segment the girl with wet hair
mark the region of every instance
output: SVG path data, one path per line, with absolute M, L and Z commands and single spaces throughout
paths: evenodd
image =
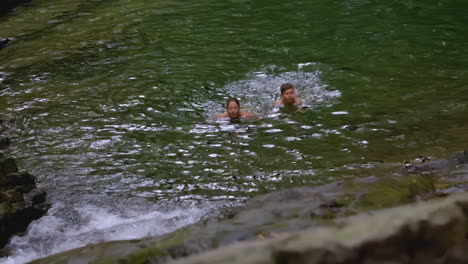
M 248 112 L 242 111 L 240 109 L 240 103 L 238 99 L 232 97 L 227 100 L 226 105 L 226 112 L 225 112 L 214 117 L 217 118 L 222 118 L 239 119 L 245 117 L 253 117 L 254 115 Z

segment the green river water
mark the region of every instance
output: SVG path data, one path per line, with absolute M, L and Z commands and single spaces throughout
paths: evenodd
M 47 217 L 47 228 L 35 226 L 23 237 L 18 237 L 10 244 L 16 255 L 7 261 L 17 263 L 97 241 L 132 238 L 164 233 L 217 212 L 221 208 L 237 205 L 253 195 L 305 184 L 325 184 L 339 179 L 398 172 L 403 161 L 422 156 L 443 158 L 467 146 L 468 134 L 468 2 L 459 0 L 395 0 L 291 1 L 269 0 L 185 1 L 151 0 L 33 0 L 0 17 L 0 37 L 15 37 L 11 44 L 0 51 L 0 114 L 16 118 L 17 124 L 10 132 L 12 144 L 7 153 L 17 158 L 20 166 L 37 176 L 40 186 L 48 191 L 52 207 Z M 209 123 L 205 119 L 223 111 L 224 101 L 231 96 L 239 98 L 243 108 L 257 115 L 261 120 L 241 124 Z M 279 86 L 284 82 L 294 83 L 308 108 L 298 113 L 285 113 L 271 107 L 271 103 L 279 98 Z M 49 242 L 37 247 L 26 246 L 36 240 Z M 154 231 L 155 224 L 164 227 Z

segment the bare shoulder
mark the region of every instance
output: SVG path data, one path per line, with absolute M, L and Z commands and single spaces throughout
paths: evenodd
M 283 100 L 280 100 L 276 101 L 271 105 L 276 106 L 283 104 L 282 101 Z
M 226 112 L 223 113 L 216 116 L 213 117 L 215 118 L 227 118 L 228 117 L 228 113 Z
M 254 116 L 254 115 L 248 112 L 241 111 L 240 113 L 242 117 L 250 117 Z

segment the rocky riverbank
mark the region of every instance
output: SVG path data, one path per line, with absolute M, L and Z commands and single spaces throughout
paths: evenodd
M 391 263 L 460 263 L 468 258 L 461 248 L 466 245 L 465 237 L 468 220 L 468 194 L 457 195 L 440 200 L 431 200 L 447 195 L 447 187 L 463 183 L 456 180 L 447 185 L 447 179 L 455 175 L 467 174 L 468 153 L 463 151 L 446 160 L 435 161 L 429 165 L 420 165 L 409 173 L 404 169 L 389 175 L 376 176 L 337 182 L 322 186 L 308 186 L 283 190 L 256 197 L 247 202 L 244 207 L 235 209 L 220 219 L 210 219 L 159 237 L 128 241 L 112 241 L 73 250 L 38 260 L 32 263 L 164 263 L 177 260 L 183 263 L 229 263 L 378 263 L 384 261 Z M 401 208 L 396 206 L 415 203 Z M 377 210 L 389 207 L 393 209 Z M 455 192 L 464 190 L 460 187 Z
M 14 119 L 9 118 L 0 119 L 0 249 L 4 247 L 12 235 L 24 232 L 32 221 L 39 218 L 47 212 L 49 205 L 46 201 L 46 195 L 45 191 L 37 187 L 35 177 L 26 171 L 19 171 L 15 158 L 7 157 L 4 153 L 5 149 L 9 146 L 10 142 L 8 132 L 11 126 L 14 125 Z M 0 251 L 0 255 L 8 255 L 8 250 L 4 249 Z
M 468 254 L 465 249 L 468 245 L 468 193 L 462 193 L 446 198 L 373 212 L 339 220 L 332 226 L 320 228 L 311 228 L 298 232 L 286 234 L 269 240 L 235 244 L 228 247 L 172 262 L 180 264 L 211 263 L 303 263 L 314 264 L 337 263 L 357 264 L 398 263 L 426 264 L 431 263 L 468 263 Z M 150 261 L 145 263 L 159 263 Z

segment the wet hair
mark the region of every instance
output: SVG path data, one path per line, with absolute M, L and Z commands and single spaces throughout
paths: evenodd
M 286 91 L 290 89 L 294 89 L 294 85 L 290 83 L 285 83 L 280 86 L 280 91 L 282 95 L 285 91 Z
M 240 103 L 238 99 L 236 98 L 231 97 L 231 98 L 228 99 L 226 103 L 226 109 L 227 109 L 230 102 L 236 102 L 236 103 L 240 109 Z

